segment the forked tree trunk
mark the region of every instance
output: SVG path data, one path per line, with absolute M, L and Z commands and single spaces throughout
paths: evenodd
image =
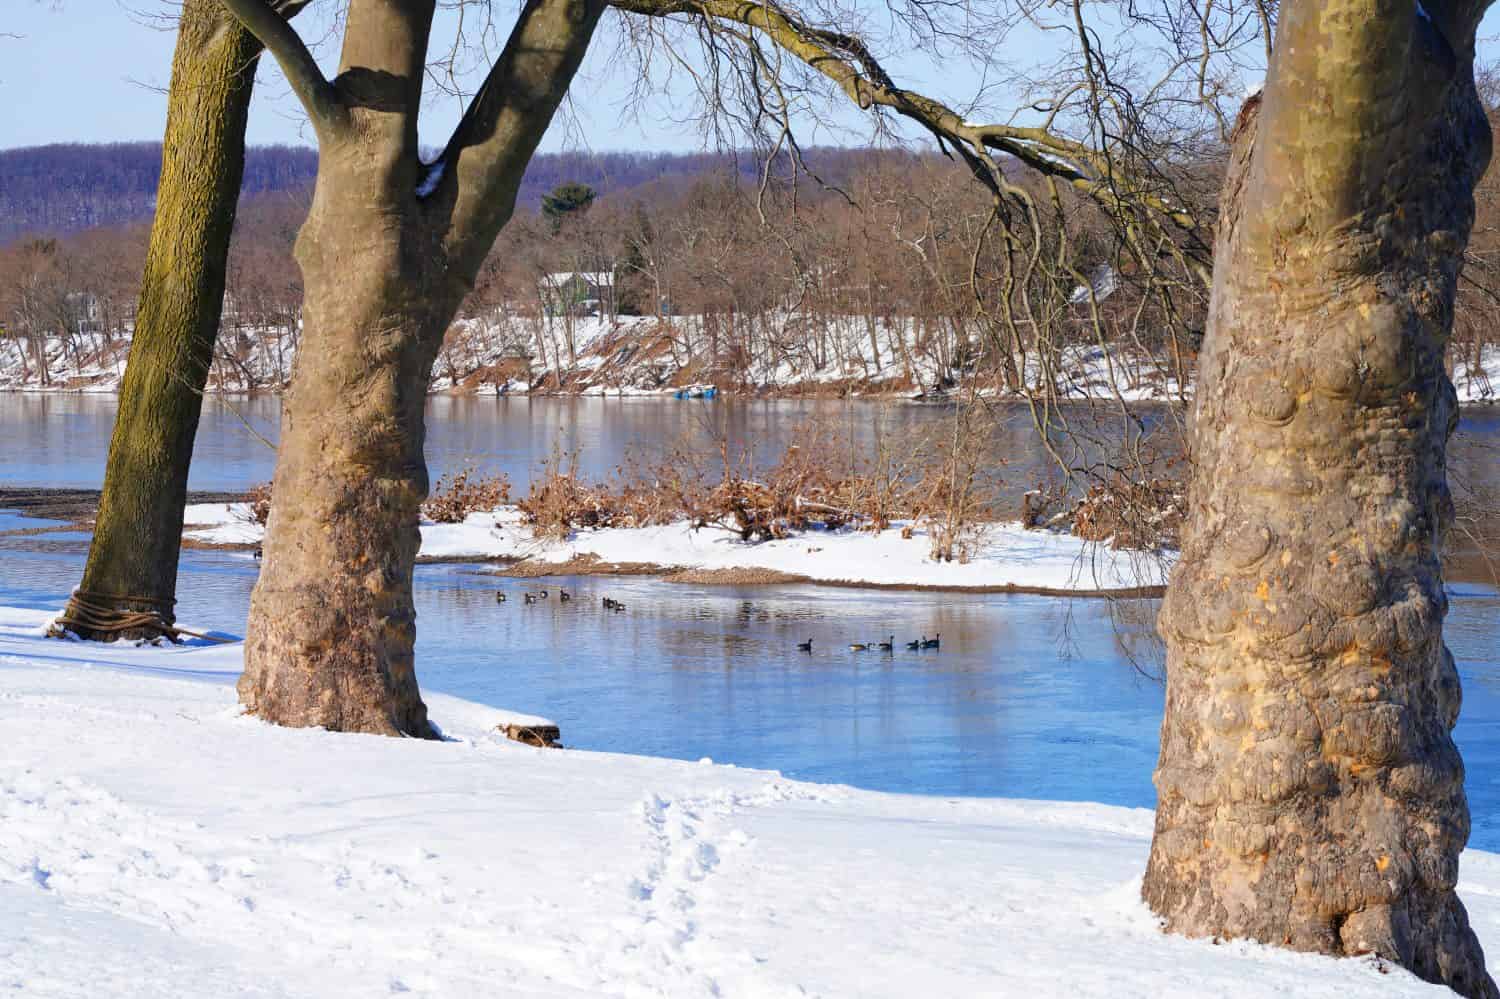
M 182 11 L 170 87 L 162 167 L 133 340 L 122 384 L 98 516 L 82 582 L 62 621 L 81 637 L 103 640 L 159 634 L 159 629 L 147 625 L 117 632 L 104 627 L 111 612 L 159 613 L 161 624 L 171 624 L 189 466 L 224 297 L 226 262 L 244 164 L 244 135 L 260 43 L 214 0 L 187 0 Z
M 1239 937 L 1334 955 L 1377 954 L 1472 998 L 1497 995 L 1454 887 L 1469 826 L 1461 760 L 1450 735 L 1461 704 L 1458 677 L 1440 633 L 1446 608 L 1440 556 L 1453 509 L 1445 477 L 1445 445 L 1457 419 L 1455 395 L 1443 367 L 1458 274 L 1473 215 L 1472 191 L 1488 159 L 1490 138 L 1472 83 L 1473 11 L 1434 22 L 1410 3 L 1296 0 L 1285 6 L 1259 121 L 1247 106 L 1224 194 L 1209 325 L 1195 401 L 1191 505 L 1182 551 L 1159 620 L 1168 648 L 1168 690 L 1158 769 L 1156 831 L 1142 894 L 1171 930 L 1197 936 Z
M 598 0 L 527 0 L 515 33 L 436 167 L 424 167 L 417 154 L 417 121 L 434 0 L 357 0 L 348 7 L 339 78 L 325 81 L 301 41 L 267 16 L 261 0 L 225 0 L 275 52 L 319 131 L 320 161 L 313 203 L 295 250 L 306 288 L 305 325 L 283 409 L 282 431 L 261 574 L 252 596 L 240 699 L 251 712 L 273 723 L 393 735 L 432 736 L 414 672 L 415 613 L 412 592 L 420 506 L 429 486 L 423 454 L 425 399 L 433 365 L 446 330 L 513 206 L 522 173 L 575 72 L 603 10 Z

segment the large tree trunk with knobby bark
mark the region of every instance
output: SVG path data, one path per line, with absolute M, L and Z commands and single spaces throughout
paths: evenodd
M 295 248 L 306 290 L 305 325 L 283 409 L 282 430 L 261 574 L 253 593 L 239 697 L 251 712 L 273 723 L 392 735 L 433 736 L 414 673 L 415 614 L 412 593 L 420 505 L 429 490 L 423 451 L 425 398 L 441 340 L 513 204 L 522 173 L 575 72 L 603 8 L 596 0 L 528 0 L 511 40 L 439 161 L 425 166 L 418 157 L 416 122 L 434 0 L 354 0 L 347 14 L 339 77 L 325 81 L 301 41 L 266 16 L 263 0 L 226 0 L 275 53 L 319 130 L 320 163 L 313 203 Z
M 170 84 L 162 169 L 132 345 L 123 381 L 94 534 L 81 583 L 61 622 L 81 637 L 103 640 L 156 635 L 174 620 L 175 587 L 189 466 L 222 308 L 227 257 L 244 165 L 244 136 L 260 43 L 215 0 L 187 0 L 182 10 Z
M 290 386 L 284 398 L 281 439 L 261 575 L 253 592 L 241 699 L 255 714 L 287 725 L 422 736 L 430 732 L 414 673 L 415 614 L 411 580 L 419 545 L 418 512 L 429 486 L 423 453 L 424 407 L 433 361 L 462 287 L 447 288 L 432 266 L 436 248 L 400 238 L 401 231 L 423 231 L 408 221 L 386 230 L 390 218 L 361 211 L 349 199 L 362 193 L 361 158 L 344 150 L 324 154 L 312 210 L 296 243 L 307 292 L 303 334 Z
M 1443 639 L 1442 544 L 1453 510 L 1445 475 L 1445 445 L 1456 421 L 1456 400 L 1443 366 L 1457 279 L 1473 215 L 1472 192 L 1488 160 L 1490 136 L 1472 85 L 1472 45 L 1481 7 L 1428 14 L 1409 0 L 1291 0 L 1285 7 L 1259 116 L 1252 103 L 1242 116 L 1223 199 L 1210 316 L 1194 407 L 1191 505 L 1182 552 L 1159 619 L 1168 650 L 1167 706 L 1161 734 L 1156 831 L 1142 894 L 1171 930 L 1197 936 L 1240 937 L 1334 955 L 1376 954 L 1472 998 L 1497 995 L 1454 885 L 1469 826 L 1461 760 L 1450 735 L 1461 704 L 1458 677 Z

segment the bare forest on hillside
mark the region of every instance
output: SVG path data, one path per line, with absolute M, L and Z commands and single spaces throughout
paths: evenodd
M 964 167 L 936 155 L 866 150 L 822 150 L 816 177 L 754 172 L 754 157 L 585 155 L 540 156 L 522 191 L 529 198 L 498 240 L 435 365 L 435 386 L 450 390 L 570 392 L 667 389 L 697 383 L 750 391 L 929 393 L 965 384 L 1023 394 L 1175 400 L 1190 379 L 1204 318 L 1199 290 L 1173 296 L 1170 315 L 1158 315 L 1152 281 L 1138 282 L 1110 232 L 1089 211 L 1063 211 L 1071 257 L 1064 268 L 1038 267 L 1019 285 L 994 259 L 990 200 Z M 0 347 L 0 380 L 14 387 L 111 388 L 124 368 L 139 289 L 147 222 L 87 225 L 87 219 L 125 213 L 152 189 L 153 147 L 52 147 L 63 160 L 29 155 L 34 180 L 48 175 L 50 212 L 77 193 L 82 231 L 18 237 L 0 250 L 0 304 L 8 344 Z M 277 391 L 286 384 L 297 345 L 303 290 L 291 249 L 309 197 L 305 178 L 316 162 L 306 150 L 252 151 L 230 259 L 224 318 L 210 388 Z M 1500 184 L 1488 177 L 1478 193 L 1478 217 L 1458 306 L 1450 363 L 1463 398 L 1490 399 L 1500 310 Z M 589 206 L 558 221 L 540 211 L 544 195 L 572 177 L 599 193 Z M 606 289 L 558 287 L 570 275 L 609 275 Z M 1206 161 L 1190 190 L 1213 192 L 1220 165 Z M 1005 324 L 992 303 L 1024 298 L 1020 320 Z M 28 189 L 26 177 L 11 176 L 0 198 Z

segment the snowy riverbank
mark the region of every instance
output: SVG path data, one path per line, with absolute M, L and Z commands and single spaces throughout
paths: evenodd
M 648 570 L 665 574 L 692 572 L 694 581 L 745 581 L 755 572 L 765 576 L 758 581 L 808 581 L 852 585 L 1053 592 L 1117 591 L 1163 586 L 1172 560 L 1169 554 L 1116 550 L 1066 534 L 1024 529 L 1016 522 L 989 525 L 968 563 L 932 561 L 926 529 L 912 524 L 911 538 L 902 537 L 904 522 L 883 531 L 809 531 L 769 542 L 745 542 L 729 532 L 711 528 L 694 530 L 686 520 L 665 526 L 573 531 L 566 540 L 537 540 L 513 506 L 491 512 L 471 514 L 460 524 L 422 524 L 421 557 L 437 559 L 489 559 L 517 561 L 528 575 Z M 261 543 L 264 528 L 250 521 L 247 504 L 196 504 L 187 508 L 185 539 L 202 544 L 253 545 Z
M 241 646 L 123 649 L 41 640 L 45 612 L 0 610 L 0 917 L 0 984 L 22 995 L 148 997 L 447 995 L 900 996 L 1146 997 L 1439 997 L 1450 993 L 1373 963 L 1163 936 L 1136 895 L 1152 828 L 1150 812 L 1083 804 L 897 796 L 789 781 L 772 772 L 598 753 L 536 750 L 503 740 L 492 729 L 505 713 L 430 693 L 427 702 L 450 741 L 435 743 L 279 729 L 238 714 L 231 683 L 240 665 Z M 1460 888 L 1488 952 L 1500 953 L 1500 855 L 1465 853 Z
M 822 351 L 787 351 L 771 345 L 804 341 L 807 317 L 780 311 L 763 317 L 771 337 L 733 367 L 707 348 L 716 340 L 704 332 L 702 316 L 644 317 L 640 316 L 555 318 L 534 329 L 534 321 L 510 315 L 460 319 L 452 326 L 429 390 L 438 393 L 670 396 L 694 381 L 712 384 L 728 391 L 760 396 L 865 395 L 896 398 L 919 397 L 963 380 L 963 373 L 951 367 L 951 350 L 932 353 L 920 324 L 900 316 L 878 320 L 874 329 L 864 317 L 842 316 L 823 323 Z M 1119 344 L 1107 351 L 1089 342 L 1065 347 L 1044 366 L 1036 349 L 1013 359 L 1012 366 L 1037 394 L 1049 380 L 1056 398 L 1169 402 L 1181 395 L 1173 360 Z M 118 391 L 132 336 L 125 330 L 113 342 L 92 333 L 73 346 L 54 336 L 45 342 L 49 376 L 44 380 L 34 362 L 35 349 L 19 340 L 0 341 L 0 390 L 111 393 Z M 209 392 L 280 391 L 289 379 L 297 339 L 283 331 L 245 327 L 227 333 L 209 380 Z M 1478 356 L 1452 357 L 1452 378 L 1461 403 L 1492 404 L 1500 400 L 1500 345 L 1487 345 Z M 534 359 L 530 353 L 541 340 L 552 340 L 553 346 Z M 985 391 L 985 396 L 1021 398 L 1021 393 Z M 570 352 L 558 346 L 558 338 L 574 344 Z

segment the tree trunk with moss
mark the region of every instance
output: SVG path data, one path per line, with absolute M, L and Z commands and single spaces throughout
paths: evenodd
M 1454 885 L 1469 826 L 1461 760 L 1450 735 L 1461 703 L 1457 672 L 1443 640 L 1442 546 L 1452 516 L 1444 448 L 1457 419 L 1455 395 L 1443 365 L 1459 271 L 1473 216 L 1473 190 L 1488 161 L 1490 135 L 1472 84 L 1473 40 L 1481 5 L 1420 6 L 1412 0 L 1292 0 L 1285 5 L 1261 107 L 1247 106 L 1237 135 L 1217 241 L 1210 321 L 1195 400 L 1191 505 L 1182 551 L 1159 620 L 1168 648 L 1168 688 L 1159 767 L 1156 829 L 1142 894 L 1170 930 L 1197 936 L 1238 937 L 1333 955 L 1376 954 L 1472 998 L 1497 995 Z
M 182 10 L 170 86 L 162 168 L 132 344 L 123 381 L 94 534 L 81 584 L 62 620 L 78 636 L 100 640 L 159 634 L 162 628 L 147 623 L 117 631 L 122 614 L 155 614 L 161 624 L 171 624 L 189 466 L 222 308 L 227 257 L 244 165 L 244 136 L 260 43 L 215 0 L 187 0 Z

